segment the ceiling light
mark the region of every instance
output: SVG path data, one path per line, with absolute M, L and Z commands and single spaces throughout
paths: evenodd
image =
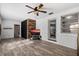
M 68 16 L 65 18 L 69 19 L 73 17 L 72 16 Z

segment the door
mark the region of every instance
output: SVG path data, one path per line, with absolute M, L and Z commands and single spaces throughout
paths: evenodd
M 20 25 L 14 25 L 14 38 L 19 38 L 20 32 Z

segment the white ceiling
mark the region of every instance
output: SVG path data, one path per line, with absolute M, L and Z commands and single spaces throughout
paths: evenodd
M 20 20 L 24 20 L 28 18 L 36 19 L 46 17 L 49 15 L 47 14 L 40 13 L 40 16 L 37 16 L 32 13 L 33 14 L 27 14 L 27 12 L 32 11 L 32 10 L 26 7 L 25 6 L 25 5 L 29 5 L 33 7 L 38 6 L 36 5 L 40 5 L 37 3 L 2 3 L 1 5 L 0 3 L 1 7 L 0 6 L 1 10 L 1 17 L 2 15 L 3 19 L 7 19 Z M 79 6 L 79 4 L 77 3 L 42 3 L 44 4 L 44 8 L 47 12 L 48 10 L 48 13 L 52 11 L 55 13 L 59 13 L 68 9 L 74 8 Z

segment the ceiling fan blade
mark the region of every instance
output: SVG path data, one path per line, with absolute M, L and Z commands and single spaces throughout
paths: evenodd
M 28 14 L 34 12 L 36 11 L 31 11 L 29 12 L 28 13 Z
M 43 13 L 47 13 L 47 11 L 42 11 L 38 10 L 38 11 Z
M 27 7 L 34 10 L 34 8 L 30 7 L 32 6 L 26 5 L 25 6 Z
M 39 7 L 39 9 L 43 7 L 45 5 L 41 4 L 37 7 Z

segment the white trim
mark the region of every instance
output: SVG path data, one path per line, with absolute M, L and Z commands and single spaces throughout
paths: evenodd
M 77 50 L 77 49 L 70 47 L 67 46 L 59 43 L 60 42 L 56 42 L 48 40 L 43 40 L 46 41 L 59 45 L 67 47 L 72 49 Z

